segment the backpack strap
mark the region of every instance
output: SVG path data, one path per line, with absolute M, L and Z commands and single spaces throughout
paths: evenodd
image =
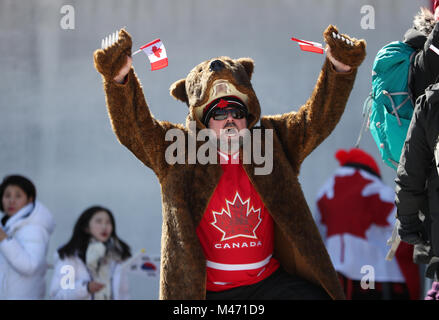
M 412 79 L 412 73 L 413 75 L 412 67 L 413 61 L 416 54 L 422 50 L 416 50 L 418 51 L 414 51 L 410 56 L 410 66 L 408 72 L 407 83 L 407 87 L 410 99 L 411 99 L 412 105 L 414 108 L 415 104 L 413 93 L 410 86 L 410 79 Z
M 394 114 L 397 119 L 399 127 L 400 126 L 402 125 L 398 113 L 398 111 L 410 98 L 409 92 L 399 92 L 389 93 L 388 91 L 384 90 L 381 92 L 388 97 L 391 102 L 392 108 L 393 109 L 392 114 Z M 402 101 L 398 106 L 395 106 L 395 104 L 392 98 L 392 96 L 397 96 L 399 95 L 407 95 L 407 98 Z
M 363 106 L 363 113 L 362 111 L 363 120 L 362 125 L 360 129 L 359 135 L 355 144 L 354 148 L 358 148 L 364 132 L 365 132 L 369 126 L 365 124 L 369 122 L 369 116 L 370 116 L 373 99 L 372 95 L 374 94 L 371 91 L 368 96 L 365 100 Z

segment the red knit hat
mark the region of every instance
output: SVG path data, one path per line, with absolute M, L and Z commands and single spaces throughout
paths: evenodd
M 433 14 L 436 8 L 439 4 L 439 0 L 434 0 L 433 5 Z
M 348 151 L 341 149 L 336 152 L 335 157 L 339 162 L 341 166 L 348 164 L 358 164 L 366 166 L 369 168 L 379 176 L 381 176 L 379 168 L 373 157 L 364 151 L 358 148 L 353 148 Z

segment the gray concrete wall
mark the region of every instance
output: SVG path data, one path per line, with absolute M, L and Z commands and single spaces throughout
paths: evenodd
M 16 172 L 30 177 L 38 187 L 38 198 L 50 208 L 56 219 L 57 227 L 50 244 L 49 261 L 57 248 L 68 240 L 77 217 L 88 205 L 99 204 L 109 207 L 116 216 L 118 235 L 129 243 L 134 251 L 144 248 L 150 253 L 160 253 L 161 215 L 161 200 L 159 184 L 152 171 L 145 167 L 125 148 L 117 142 L 108 120 L 100 76 L 93 67 L 92 53 L 101 44 L 101 38 L 123 26 L 132 34 L 134 46 L 140 46 L 158 37 L 162 39 L 168 52 L 169 67 L 151 73 L 149 63 L 143 54 L 134 57 L 134 65 L 152 111 L 157 118 L 182 123 L 187 115 L 187 108 L 169 96 L 168 88 L 175 81 L 186 76 L 190 69 L 202 61 L 220 55 L 227 55 L 234 58 L 249 56 L 255 60 L 255 71 L 252 81 L 261 103 L 263 114 L 276 114 L 298 109 L 310 95 L 323 61 L 322 55 L 301 52 L 290 39 L 292 35 L 305 39 L 322 42 L 322 32 L 328 24 L 336 24 L 342 32 L 367 40 L 367 58 L 361 67 L 345 112 L 338 126 L 328 139 L 305 160 L 300 179 L 311 208 L 318 188 L 338 165 L 333 156 L 337 148 L 353 148 L 362 122 L 361 112 L 363 103 L 371 88 L 370 73 L 374 55 L 387 42 L 398 40 L 411 25 L 412 18 L 421 5 L 429 5 L 429 1 L 397 0 L 307 0 L 238 0 L 213 1 L 207 0 L 90 1 L 56 0 L 27 1 L 0 0 L 0 177 Z M 138 299 L 156 299 L 158 295 L 158 280 L 131 277 L 132 297 Z M 65 30 L 60 27 L 61 7 L 68 4 L 75 8 L 75 30 Z M 375 29 L 362 30 L 360 23 L 362 5 L 372 5 L 375 10 Z M 360 146 L 379 159 L 379 155 L 370 134 L 366 132 Z M 393 185 L 395 172 L 381 163 L 385 182 Z

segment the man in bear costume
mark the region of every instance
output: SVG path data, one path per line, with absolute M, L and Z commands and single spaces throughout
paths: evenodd
M 186 78 L 175 82 L 170 89 L 171 96 L 188 104 L 189 112 L 185 126 L 155 119 L 150 112 L 139 81 L 131 65 L 131 38 L 125 30 L 120 30 L 117 42 L 107 48 L 97 50 L 94 54 L 95 67 L 102 74 L 108 111 L 113 129 L 120 143 L 124 145 L 141 161 L 155 172 L 161 185 L 163 213 L 161 257 L 160 299 L 200 299 L 215 298 L 215 294 L 226 293 L 218 298 L 258 299 L 321 298 L 343 299 L 344 295 L 335 272 L 306 202 L 298 178 L 301 163 L 333 130 L 341 117 L 353 85 L 358 67 L 365 58 L 365 41 L 340 34 L 335 26 L 328 26 L 323 35 L 328 46 L 327 56 L 311 97 L 299 110 L 277 115 L 260 117 L 260 106 L 250 81 L 254 66 L 251 58 L 231 59 L 227 57 L 219 57 L 202 62 L 191 71 Z M 242 151 L 234 165 L 228 159 L 235 155 L 218 153 L 218 162 L 205 164 L 171 163 L 165 159 L 166 149 L 174 142 L 164 138 L 169 129 L 180 129 L 187 141 L 189 136 L 196 137 L 198 132 L 208 126 L 217 133 L 233 135 L 245 125 L 252 133 L 258 120 L 263 129 L 272 131 L 273 168 L 270 174 L 255 174 L 256 164 L 242 162 Z M 206 142 L 196 141 L 196 151 Z M 291 284 L 278 289 L 284 283 Z

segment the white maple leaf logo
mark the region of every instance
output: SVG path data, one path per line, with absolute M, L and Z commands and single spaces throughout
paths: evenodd
M 222 241 L 238 237 L 244 237 L 257 239 L 256 230 L 262 221 L 260 214 L 261 208 L 255 210 L 252 206 L 250 209 L 250 197 L 245 201 L 242 200 L 238 192 L 236 192 L 233 202 L 226 199 L 227 210 L 223 209 L 220 213 L 218 212 L 212 211 L 214 220 L 211 224 L 220 231 L 221 231 L 223 235 L 221 241 Z

